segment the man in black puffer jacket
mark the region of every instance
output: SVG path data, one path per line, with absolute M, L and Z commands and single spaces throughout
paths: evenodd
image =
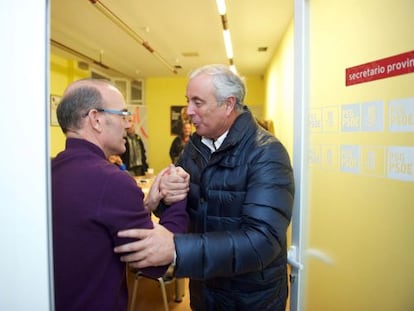
M 176 277 L 190 277 L 190 301 L 192 309 L 198 311 L 210 310 L 243 311 L 265 310 L 284 311 L 288 294 L 286 233 L 291 217 L 294 193 L 293 174 L 288 154 L 282 144 L 273 136 L 258 125 L 248 108 L 244 105 L 245 87 L 243 81 L 226 66 L 218 65 L 209 65 L 196 70 L 191 74 L 186 93 L 188 105 L 187 112 L 196 129 L 178 162 L 190 175 L 190 186 L 187 208 L 190 218 L 189 234 L 173 234 L 160 227 L 150 230 L 131 230 L 122 232 L 122 236 L 135 237 L 143 240 L 119 247 L 116 251 L 136 251 L 122 258 L 138 268 L 153 265 L 165 264 L 174 260 Z M 158 206 L 159 211 L 166 206 Z

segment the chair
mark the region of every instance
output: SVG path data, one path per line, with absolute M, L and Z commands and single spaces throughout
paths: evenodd
M 135 306 L 137 291 L 138 289 L 139 279 L 143 277 L 158 282 L 160 287 L 165 311 L 169 310 L 167 295 L 166 290 L 166 285 L 173 283 L 175 283 L 175 302 L 181 302 L 184 295 L 183 287 L 182 283 L 183 279 L 176 279 L 173 275 L 173 270 L 169 269 L 164 276 L 157 278 L 153 278 L 144 275 L 139 272 L 135 272 L 134 286 L 133 284 L 132 296 L 130 306 L 130 311 L 135 311 Z

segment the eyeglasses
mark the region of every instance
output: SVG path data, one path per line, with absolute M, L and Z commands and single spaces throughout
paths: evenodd
M 132 113 L 126 110 L 119 110 L 100 108 L 93 108 L 97 111 L 100 112 L 104 112 L 121 116 L 125 121 L 130 121 L 130 118 L 129 118 L 132 114 Z M 89 113 L 90 109 L 89 111 L 82 117 L 87 117 Z
M 132 114 L 131 112 L 123 110 L 115 110 L 111 109 L 97 108 L 96 110 L 99 112 L 104 112 L 117 115 L 124 116 L 124 117 L 131 116 Z

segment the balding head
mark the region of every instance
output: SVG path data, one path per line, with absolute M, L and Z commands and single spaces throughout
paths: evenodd
M 74 91 L 80 88 L 90 87 L 93 88 L 98 88 L 103 87 L 112 86 L 111 82 L 104 80 L 87 78 L 85 79 L 77 80 L 69 85 L 64 92 L 63 96 L 65 96 L 73 91 Z
M 82 120 L 88 112 L 90 110 L 94 108 L 102 108 L 105 106 L 104 93 L 106 89 L 115 87 L 109 82 L 104 80 L 90 79 L 85 79 L 76 81 L 68 86 L 64 93 L 63 97 L 57 109 L 57 116 L 60 127 L 65 134 L 69 130 L 76 130 L 80 128 L 82 123 Z
M 124 114 L 126 111 L 126 107 L 124 99 L 120 91 L 108 81 L 92 79 L 84 79 L 75 82 L 68 86 L 57 109 L 57 115 L 60 126 L 68 138 L 75 138 L 87 140 L 101 148 L 106 157 L 113 154 L 122 154 L 125 150 L 125 140 L 126 130 L 129 126 L 128 117 Z

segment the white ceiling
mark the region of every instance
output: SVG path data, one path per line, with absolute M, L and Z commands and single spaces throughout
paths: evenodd
M 186 76 L 191 69 L 210 63 L 221 63 L 228 64 L 223 41 L 221 19 L 217 11 L 215 0 L 101 0 L 95 5 L 89 0 L 51 0 L 51 48 L 54 53 L 67 56 L 68 50 L 56 47 L 63 45 L 76 53 L 75 59 L 87 61 L 93 68 L 93 61 L 100 63 L 130 78 L 142 78 L 160 76 Z M 263 75 L 275 50 L 293 15 L 293 0 L 227 0 L 227 17 L 232 39 L 234 54 L 234 62 L 240 75 Z M 112 11 L 140 37 L 144 39 L 170 66 L 181 66 L 176 75 L 139 43 L 122 30 L 96 7 L 100 3 Z M 267 52 L 258 52 L 259 47 L 267 47 Z M 97 67 L 102 73 L 109 72 L 101 66 Z M 196 54 L 199 56 L 184 56 L 187 54 Z

